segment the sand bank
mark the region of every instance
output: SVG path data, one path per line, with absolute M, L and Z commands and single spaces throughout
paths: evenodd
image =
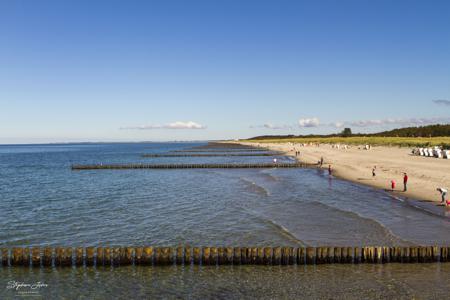
M 436 187 L 450 187 L 450 160 L 411 155 L 411 148 L 379 147 L 375 146 L 370 150 L 363 150 L 363 147 L 351 146 L 347 149 L 340 148 L 338 149 L 326 144 L 307 146 L 300 146 L 287 143 L 249 143 L 243 142 L 243 144 L 256 145 L 283 152 L 287 155 L 295 156 L 295 151 L 300 151 L 299 161 L 310 163 L 317 163 L 322 156 L 324 160 L 323 168 L 327 168 L 330 163 L 335 176 L 358 183 L 382 189 L 390 189 L 390 183 L 393 178 L 398 183 L 394 193 L 400 196 L 434 202 L 440 206 L 440 193 L 436 191 Z M 408 192 L 403 192 L 403 172 L 408 173 Z M 376 176 L 372 177 L 372 169 L 376 165 Z

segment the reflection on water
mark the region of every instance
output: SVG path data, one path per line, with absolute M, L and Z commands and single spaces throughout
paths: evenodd
M 6 289 L 8 281 L 20 281 L 30 283 L 41 281 L 49 286 L 38 290 L 43 298 L 56 297 L 98 299 L 144 299 L 155 298 L 238 299 L 247 298 L 270 299 L 276 298 L 291 299 L 303 298 L 338 299 L 366 299 L 373 298 L 406 299 L 418 298 L 425 299 L 448 299 L 450 280 L 450 264 L 389 264 L 387 265 L 330 265 L 308 266 L 238 266 L 202 267 L 197 266 L 187 267 L 176 266 L 162 267 L 120 267 L 115 269 L 103 268 L 82 268 L 36 269 L 19 268 L 2 270 L 0 280 L 0 299 L 14 297 L 19 292 Z

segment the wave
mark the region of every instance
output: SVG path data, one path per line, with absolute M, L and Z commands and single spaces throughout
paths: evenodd
M 250 180 L 242 177 L 238 178 L 243 182 L 244 182 L 248 191 L 258 193 L 256 194 L 262 195 L 267 197 L 271 195 L 270 194 L 268 190 L 267 190 L 262 186 L 261 186 Z
M 271 227 L 276 229 L 282 236 L 287 238 L 288 240 L 297 244 L 302 247 L 304 247 L 308 246 L 285 227 L 283 225 L 279 224 L 275 221 L 250 209 L 244 207 L 244 209 L 247 213 L 256 218 L 267 224 Z
M 335 207 L 331 205 L 317 201 L 310 201 L 312 202 L 307 202 L 315 205 L 325 207 L 326 209 L 330 209 L 346 215 L 351 217 L 355 217 L 360 219 L 365 220 L 368 222 L 374 223 L 380 226 L 385 233 L 386 237 L 390 240 L 395 243 L 399 241 L 406 244 L 411 245 L 415 245 L 417 244 L 413 242 L 405 239 L 397 235 L 390 229 L 384 225 L 384 224 L 377 220 L 369 217 L 364 216 L 356 212 L 352 211 L 350 211 Z

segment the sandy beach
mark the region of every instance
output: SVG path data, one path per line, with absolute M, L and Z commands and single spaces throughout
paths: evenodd
M 390 180 L 395 180 L 397 184 L 394 193 L 400 196 L 434 202 L 439 206 L 441 197 L 436 187 L 449 187 L 450 177 L 450 160 L 411 155 L 411 148 L 407 148 L 376 146 L 364 151 L 362 146 L 349 146 L 348 150 L 342 147 L 338 149 L 326 144 L 302 146 L 289 143 L 248 143 L 244 142 L 241 144 L 250 144 L 254 146 L 266 147 L 272 150 L 280 151 L 295 158 L 295 151 L 301 151 L 297 159 L 306 163 L 317 163 L 322 156 L 324 160 L 323 169 L 331 165 L 335 176 L 358 183 L 382 189 L 390 189 Z M 403 192 L 403 172 L 408 173 L 408 192 Z M 376 165 L 376 176 L 372 177 L 372 169 Z

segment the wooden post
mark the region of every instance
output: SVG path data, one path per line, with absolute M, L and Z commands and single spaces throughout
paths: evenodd
M 327 263 L 328 253 L 328 248 L 326 247 L 316 247 L 316 264 L 322 264 Z
M 271 265 L 272 263 L 272 248 L 270 247 L 264 247 L 263 250 L 263 264 L 267 265 Z
M 240 247 L 234 247 L 233 250 L 233 263 L 234 265 L 238 265 L 241 264 L 241 251 Z
M 424 247 L 418 247 L 418 262 L 422 263 L 426 261 L 425 260 L 426 252 Z
M 192 262 L 192 248 L 190 247 L 186 247 L 185 250 L 184 265 L 190 266 Z
M 111 261 L 112 266 L 119 266 L 120 264 L 121 258 L 123 255 L 123 248 L 119 247 L 111 247 Z
M 249 251 L 248 260 L 248 264 L 253 264 L 251 265 L 257 264 L 257 248 L 255 247 L 253 247 L 248 249 L 249 250 L 248 253 Z
M 443 262 L 448 262 L 450 257 L 449 252 L 449 247 L 441 247 L 440 250 L 440 261 Z
M 383 257 L 383 261 L 381 262 L 385 263 L 389 263 L 391 259 L 390 256 L 390 248 L 388 247 L 382 247 Z
M 174 260 L 173 259 L 173 252 L 171 247 L 164 247 L 162 250 L 163 255 L 165 263 L 169 265 L 173 265 Z
M 247 258 L 247 247 L 241 247 L 241 252 L 240 256 L 241 260 L 241 264 L 244 265 L 248 263 Z
M 305 263 L 306 258 L 305 257 L 305 249 L 304 247 L 300 247 L 298 248 L 297 249 L 297 256 L 296 254 L 297 260 L 297 264 L 300 265 L 304 265 Z
M 361 248 L 360 247 L 357 247 L 353 248 L 353 255 L 352 260 L 354 264 L 358 264 L 362 262 L 361 252 Z
M 311 264 L 315 264 L 316 256 L 316 251 L 314 247 L 307 247 L 306 250 L 306 264 L 313 265 Z
M 97 247 L 96 252 L 96 267 L 105 265 L 105 261 L 104 248 L 102 247 Z
M 234 249 L 231 247 L 226 247 L 225 250 L 225 264 L 233 264 L 234 254 Z
M 151 265 L 153 264 L 154 248 L 152 247 L 146 247 L 143 249 L 143 253 L 142 264 L 147 265 Z
M 344 248 L 340 247 L 335 247 L 334 250 L 334 262 L 337 263 L 341 263 L 342 261 L 342 249 Z
M 223 265 L 225 261 L 226 257 L 225 256 L 225 248 L 223 247 L 219 247 L 218 250 L 218 265 Z
M 375 259 L 375 263 L 383 263 L 383 252 L 382 247 L 375 247 L 375 255 L 374 253 Z
M 282 258 L 281 248 L 279 247 L 275 247 L 273 248 L 272 263 L 274 265 L 280 265 L 281 263 L 281 256 Z
M 123 252 L 122 253 L 120 253 L 124 255 L 121 255 L 120 262 L 121 265 L 129 265 L 133 264 L 134 252 L 134 248 L 132 247 L 125 247 L 127 248 L 123 248 Z
M 292 247 L 283 247 L 282 249 L 282 253 L 281 264 L 286 265 L 292 265 L 294 261 L 294 252 Z
M 41 265 L 41 249 L 38 247 L 33 247 L 31 250 L 31 265 L 35 267 L 40 267 Z
M 194 247 L 193 250 L 194 264 L 199 265 L 200 265 L 202 257 L 201 256 L 201 248 L 198 247 Z
M 432 248 L 432 262 L 438 262 L 440 260 L 439 255 L 440 257 L 440 252 L 439 247 L 435 246 L 430 247 Z
M 70 266 L 72 265 L 72 261 L 73 249 L 70 247 L 65 248 L 58 247 L 56 250 L 55 257 L 56 255 L 55 263 L 56 265 L 61 266 Z
M 257 259 L 256 263 L 260 265 L 263 264 L 264 264 L 264 248 L 262 247 L 258 247 L 257 250 Z
M 178 265 L 182 265 L 184 261 L 184 247 L 178 246 L 176 249 L 176 264 Z
M 83 252 L 83 248 L 79 247 L 78 246 L 75 250 L 75 261 L 77 266 L 83 266 L 84 262 Z
M 86 250 L 86 265 L 89 266 L 93 266 L 94 264 L 94 256 L 95 250 L 94 252 L 94 247 L 87 247 Z
M 334 249 L 336 248 L 332 247 L 328 247 L 327 252 L 327 258 L 326 262 L 329 263 L 334 263 Z
M 210 251 L 210 247 L 203 247 L 202 250 L 203 253 L 202 258 L 202 264 L 205 265 L 209 265 L 210 263 L 210 255 L 211 255 Z
M 23 261 L 22 259 L 23 266 L 27 266 L 28 267 L 30 266 L 30 262 L 31 258 L 30 248 L 26 247 L 25 247 L 23 251 Z
M 210 260 L 211 258 L 210 264 L 213 265 L 217 265 L 218 261 L 218 251 L 217 247 L 211 247 L 210 250 Z
M 8 266 L 9 264 L 9 249 L 7 248 L 3 248 L 1 249 L 2 259 L 2 265 L 4 266 Z
M 105 247 L 104 250 L 104 265 L 109 266 L 111 265 L 112 261 L 111 262 L 112 258 L 112 248 L 108 247 Z
M 53 248 L 49 247 L 45 247 L 43 250 L 42 265 L 47 267 L 51 267 L 52 266 L 53 258 Z
M 353 263 L 354 257 L 354 248 L 352 247 L 346 247 L 347 249 L 346 263 Z
M 410 258 L 409 262 L 413 263 L 417 263 L 418 261 L 418 247 L 410 247 Z
M 374 263 L 374 248 L 372 247 L 364 247 L 362 250 L 362 262 L 367 263 Z
M 141 265 L 143 262 L 143 247 L 136 247 L 135 250 L 135 261 L 136 265 Z
M 16 248 L 12 248 L 11 255 L 11 265 L 14 266 L 22 265 L 23 263 L 23 248 L 18 248 L 14 247 Z

